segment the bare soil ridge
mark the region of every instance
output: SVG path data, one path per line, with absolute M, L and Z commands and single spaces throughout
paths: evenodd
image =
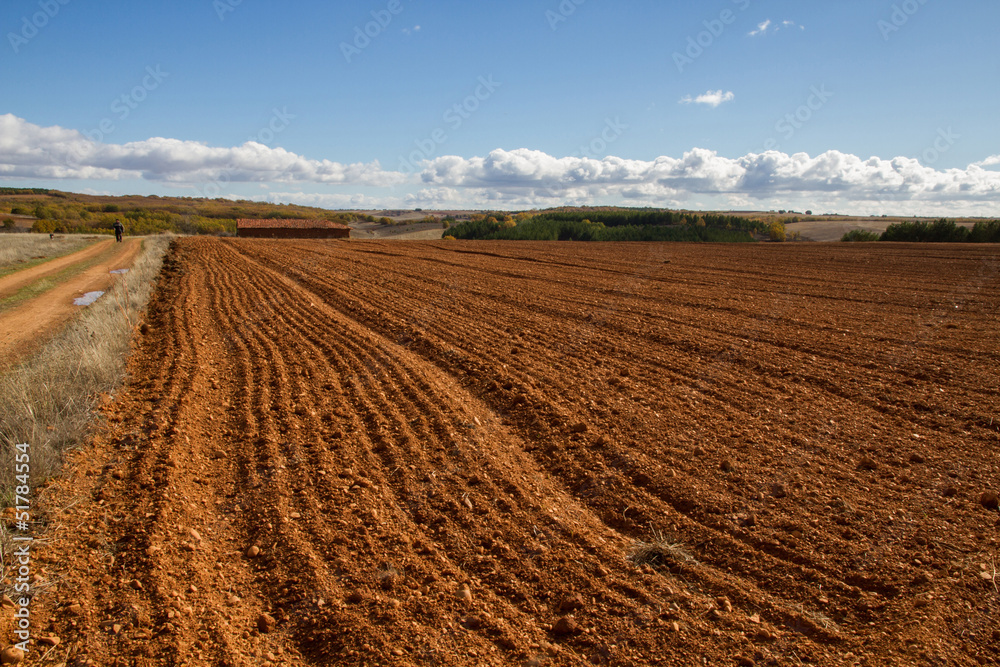
M 1000 595 L 981 574 L 997 546 L 998 514 L 980 505 L 980 491 L 996 483 L 1000 370 L 1000 258 L 995 248 L 645 245 L 266 241 L 199 239 L 178 241 L 131 365 L 132 384 L 104 409 L 107 422 L 68 477 L 45 490 L 54 545 L 41 556 L 56 588 L 37 599 L 36 618 L 61 638 L 52 659 L 130 664 L 449 665 L 844 664 L 987 664 L 997 656 Z M 630 560 L 642 543 L 650 563 Z

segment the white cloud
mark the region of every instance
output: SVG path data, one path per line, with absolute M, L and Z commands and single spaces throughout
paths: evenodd
M 732 102 L 735 98 L 735 94 L 730 91 L 723 92 L 721 89 L 714 91 L 709 91 L 693 98 L 689 94 L 678 102 L 682 104 L 703 104 L 714 108 L 726 102 Z
M 419 176 L 383 170 L 377 162 L 349 164 L 308 158 L 250 141 L 238 147 L 212 147 L 196 142 L 158 138 L 118 145 L 91 142 L 74 129 L 41 127 L 9 114 L 0 116 L 0 180 L 49 185 L 64 180 L 78 181 L 77 191 L 95 188 L 113 190 L 112 182 L 126 183 L 130 193 L 144 194 L 141 182 L 154 183 L 159 189 L 200 187 L 215 182 L 212 196 L 301 203 L 336 208 L 522 208 L 568 204 L 653 206 L 735 208 L 797 208 L 858 214 L 976 215 L 995 216 L 1000 199 L 1000 170 L 1000 154 L 965 167 L 939 170 L 911 158 L 862 157 L 833 150 L 815 156 L 770 151 L 729 158 L 707 149 L 693 148 L 679 157 L 661 156 L 651 160 L 621 158 L 555 157 L 534 149 L 494 150 L 480 157 L 443 156 L 421 163 Z
M 1000 198 L 1000 174 L 976 166 L 940 171 L 924 166 L 914 159 L 901 157 L 888 160 L 876 157 L 866 159 L 832 150 L 813 157 L 803 153 L 789 155 L 774 151 L 734 158 L 721 157 L 714 151 L 694 148 L 679 158 L 663 156 L 649 162 L 612 157 L 601 159 L 572 157 L 556 158 L 532 149 L 494 150 L 484 157 L 466 158 L 446 156 L 429 161 L 420 177 L 427 186 L 500 192 L 511 198 L 535 201 L 625 199 L 639 202 L 669 199 L 680 200 L 700 195 L 748 198 L 759 202 L 772 197 L 817 196 L 844 201 L 918 202 L 985 202 L 994 205 Z
M 804 26 L 802 26 L 791 20 L 784 20 L 779 24 L 775 24 L 769 18 L 757 25 L 756 29 L 749 32 L 748 36 L 759 36 L 776 33 L 784 29 L 790 29 L 797 28 L 800 30 L 805 30 Z
M 408 179 L 402 174 L 382 170 L 378 162 L 346 164 L 324 160 L 309 159 L 280 148 L 274 148 L 252 141 L 236 147 L 211 147 L 203 143 L 158 137 L 124 144 L 108 144 L 91 141 L 78 131 L 59 127 L 40 127 L 10 114 L 0 115 L 0 178 L 19 178 L 114 180 L 138 179 L 176 184 L 197 184 L 221 180 L 225 182 L 299 182 L 385 186 L 400 184 Z

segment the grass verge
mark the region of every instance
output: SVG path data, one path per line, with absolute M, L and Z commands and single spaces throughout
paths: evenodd
M 87 432 L 100 394 L 114 392 L 124 379 L 131 337 L 140 320 L 159 274 L 164 256 L 174 236 L 157 236 L 144 240 L 142 250 L 128 273 L 121 277 L 110 291 L 86 310 L 35 355 L 14 367 L 0 370 L 0 502 L 9 507 L 16 482 L 14 464 L 15 446 L 20 443 L 30 444 L 30 478 L 32 487 L 36 487 L 59 471 L 63 451 L 82 442 Z
M 80 250 L 104 238 L 92 235 L 80 236 L 61 236 L 51 239 L 47 235 L 35 234 L 17 234 L 8 233 L 0 235 L 2 242 L 0 249 L 0 277 L 7 275 Z

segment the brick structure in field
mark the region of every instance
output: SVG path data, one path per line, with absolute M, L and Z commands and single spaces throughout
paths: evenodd
M 350 238 L 350 228 L 342 223 L 325 220 L 291 219 L 237 219 L 237 236 L 242 237 L 269 238 Z

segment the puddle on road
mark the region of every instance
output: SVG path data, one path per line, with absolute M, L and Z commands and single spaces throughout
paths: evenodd
M 112 270 L 108 273 L 113 274 L 126 274 L 129 270 L 128 268 L 124 268 L 122 269 Z
M 102 291 L 94 291 L 87 293 L 81 297 L 74 299 L 73 304 L 80 306 L 88 306 L 92 304 L 106 292 Z

